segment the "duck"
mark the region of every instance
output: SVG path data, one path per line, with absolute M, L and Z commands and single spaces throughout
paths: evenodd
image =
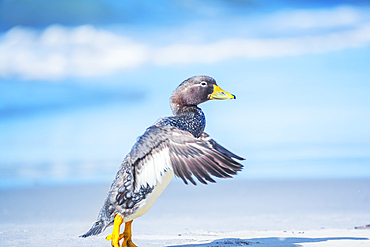
M 196 185 L 195 179 L 204 185 L 208 182 L 215 183 L 214 177 L 221 178 L 230 178 L 242 170 L 243 165 L 236 161 L 245 159 L 227 150 L 204 132 L 206 121 L 205 114 L 197 105 L 210 100 L 236 99 L 236 96 L 221 89 L 217 84 L 214 78 L 204 75 L 197 75 L 184 80 L 173 92 L 170 98 L 170 105 L 173 115 L 160 118 L 139 137 L 129 153 L 124 158 L 108 192 L 97 219 L 86 233 L 80 236 L 84 238 L 102 233 L 108 227 L 113 225 L 112 233 L 106 237 L 113 247 L 135 247 L 132 238 L 131 225 L 134 219 L 146 213 L 168 185 L 174 176 L 179 177 L 186 184 L 191 183 Z M 125 227 L 123 233 L 120 233 L 120 228 L 123 223 Z

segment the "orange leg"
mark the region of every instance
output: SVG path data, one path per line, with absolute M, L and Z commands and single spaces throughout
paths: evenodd
M 123 219 L 120 215 L 116 214 L 118 215 L 115 216 L 113 229 L 112 234 L 107 236 L 106 239 L 107 241 L 112 240 L 111 245 L 114 247 L 120 247 L 119 242 L 119 241 L 124 237 L 119 234 L 121 223 L 122 225 Z
M 123 238 L 124 236 L 124 240 L 122 244 L 122 247 L 137 247 L 132 241 L 131 239 L 132 235 L 131 228 L 132 220 L 130 221 L 125 223 L 125 229 L 122 235 Z
M 119 234 L 121 223 L 122 225 L 123 219 L 118 213 L 115 217 L 114 223 L 113 230 L 112 234 L 107 236 L 106 239 L 107 241 L 112 240 L 111 245 L 114 247 L 120 247 L 119 242 L 123 237 L 124 239 L 124 240 L 122 244 L 122 247 L 137 247 L 132 241 L 131 239 L 132 235 L 131 228 L 132 220 L 128 222 L 125 223 L 125 228 L 123 233 Z

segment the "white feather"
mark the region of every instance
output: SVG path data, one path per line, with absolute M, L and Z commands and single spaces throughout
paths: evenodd
M 172 168 L 170 161 L 169 149 L 167 147 L 157 152 L 156 151 L 142 160 L 142 164 L 141 170 L 137 171 L 136 178 L 136 188 L 138 189 L 142 186 L 146 187 L 148 185 L 152 187 L 157 185 L 157 183 L 162 183 L 162 176 L 164 176 L 165 172 Z
M 137 193 L 141 186 L 145 187 L 148 185 L 153 188 L 152 192 L 148 194 L 146 198 L 139 203 L 139 207 L 136 209 L 134 213 L 124 218 L 124 221 L 127 222 L 136 218 L 142 215 L 148 211 L 156 200 L 167 186 L 172 179 L 174 174 L 170 161 L 169 148 L 165 148 L 158 152 L 155 152 L 142 160 L 142 166 L 140 170 L 136 174 L 136 191 Z
M 145 200 L 141 201 L 139 204 L 139 206 L 136 211 L 132 214 L 124 218 L 124 222 L 127 222 L 132 220 L 143 215 L 144 214 L 149 210 L 156 200 L 161 194 L 170 182 L 174 176 L 174 173 L 172 169 L 168 170 L 162 174 L 162 179 L 163 177 L 162 183 L 158 183 L 154 188 L 152 192 L 147 196 Z

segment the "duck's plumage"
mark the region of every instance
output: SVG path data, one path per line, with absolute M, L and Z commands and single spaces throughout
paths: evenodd
M 197 76 L 184 81 L 172 94 L 170 102 L 174 116 L 160 118 L 155 124 L 148 128 L 143 135 L 139 137 L 137 141 L 123 161 L 112 184 L 97 221 L 93 226 L 83 237 L 99 234 L 108 226 L 113 224 L 116 214 L 120 215 L 124 222 L 130 221 L 146 212 L 167 185 L 174 175 L 181 178 L 186 184 L 190 182 L 195 185 L 194 177 L 202 183 L 215 182 L 212 176 L 222 178 L 230 177 L 242 169 L 242 165 L 232 159 L 243 159 L 224 148 L 211 138 L 204 132 L 205 124 L 205 115 L 197 105 L 209 99 L 217 87 L 213 78 L 206 76 Z M 231 98 L 230 94 L 226 97 Z M 207 82 L 206 86 L 202 85 Z
M 203 132 L 205 127 L 206 121 L 205 116 L 202 110 L 196 106 L 186 106 L 177 112 L 177 115 L 164 117 L 159 119 L 154 125 L 167 126 L 172 126 L 191 133 L 194 137 L 199 138 Z

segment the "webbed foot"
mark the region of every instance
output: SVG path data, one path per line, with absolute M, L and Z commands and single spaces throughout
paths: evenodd
M 123 233 L 119 234 L 120 227 L 123 221 L 123 219 L 118 213 L 115 217 L 113 229 L 112 234 L 107 236 L 106 239 L 108 241 L 112 240 L 111 245 L 114 247 L 138 247 L 132 242 L 131 237 L 132 237 L 131 228 L 132 220 L 128 222 L 125 223 L 125 228 Z M 124 240 L 120 246 L 119 242 L 121 239 L 125 239 Z
M 129 240 L 126 241 L 126 240 L 122 243 L 122 247 L 137 247 L 132 241 L 131 239 Z
M 115 217 L 113 229 L 112 234 L 107 236 L 106 239 L 108 241 L 112 240 L 111 241 L 111 245 L 114 247 L 120 247 L 119 242 L 123 237 L 124 239 L 124 234 L 119 234 L 120 227 L 121 223 L 122 225 L 123 219 L 120 215 L 117 214 Z
M 131 239 L 132 235 L 131 228 L 132 220 L 130 221 L 125 223 L 125 229 L 123 234 L 122 235 L 124 236 L 124 240 L 122 244 L 122 247 L 137 247 L 132 241 Z

